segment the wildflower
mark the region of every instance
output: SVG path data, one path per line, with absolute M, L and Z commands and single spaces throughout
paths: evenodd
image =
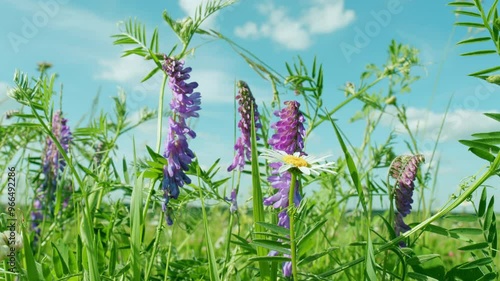
M 241 132 L 241 136 L 236 141 L 234 148 L 236 151 L 232 164 L 228 167 L 227 172 L 231 171 L 237 168 L 241 171 L 243 169 L 245 162 L 245 158 L 250 161 L 251 159 L 251 118 L 252 106 L 253 108 L 253 113 L 254 117 L 255 129 L 261 128 L 261 124 L 259 121 L 259 116 L 258 107 L 252 94 L 247 84 L 243 81 L 238 81 L 237 85 L 239 89 L 238 95 L 236 96 L 239 106 L 238 111 L 240 114 L 240 121 L 238 122 L 238 126 Z
M 276 151 L 268 149 L 266 149 L 262 152 L 261 156 L 271 162 L 281 162 L 282 164 L 278 169 L 278 173 L 282 173 L 294 168 L 298 169 L 301 172 L 306 175 L 312 175 L 310 174 L 318 175 L 322 172 L 328 172 L 333 174 L 335 173 L 331 168 L 334 164 L 334 162 L 330 162 L 322 164 L 317 163 L 330 156 L 325 156 L 318 158 L 311 156 L 300 155 L 300 152 L 296 152 L 291 155 L 283 151 L 277 150 Z
M 43 209 L 47 210 L 48 215 L 52 215 L 54 206 L 55 196 L 58 181 L 61 177 L 61 173 L 64 169 L 66 165 L 66 161 L 65 161 L 53 140 L 53 139 L 47 136 L 42 159 L 42 171 L 43 179 L 41 184 L 37 190 L 33 205 L 33 210 L 31 214 L 32 223 L 32 227 L 38 235 L 40 233 L 39 224 L 43 219 Z M 72 135 L 66 119 L 62 117 L 61 110 L 54 113 L 52 121 L 52 133 L 63 149 L 67 153 L 72 139 Z M 64 199 L 63 208 L 68 205 L 68 202 L 71 191 L 71 185 L 67 185 L 64 190 Z
M 396 208 L 395 225 L 395 232 L 397 236 L 411 229 L 404 221 L 403 218 L 407 216 L 411 211 L 413 201 L 412 197 L 414 188 L 414 182 L 419 164 L 425 161 L 423 155 L 417 155 L 398 156 L 391 165 L 389 173 L 391 177 L 395 178 L 397 182 L 396 184 L 398 188 L 394 191 Z M 400 245 L 404 246 L 404 242 Z
M 188 144 L 188 137 L 195 138 L 196 134 L 187 124 L 187 120 L 192 117 L 199 117 L 198 110 L 200 110 L 201 96 L 200 92 L 194 92 L 194 89 L 198 87 L 198 83 L 195 82 L 185 83 L 190 77 L 191 67 L 184 68 L 184 62 L 170 58 L 165 56 L 163 69 L 169 77 L 169 86 L 172 90 L 173 94 L 170 106 L 172 114 L 169 118 L 167 136 L 164 153 L 163 156 L 167 159 L 168 163 L 163 168 L 164 177 L 162 183 L 162 188 L 164 191 L 164 210 L 168 210 L 168 203 L 170 198 L 177 199 L 180 193 L 179 187 L 192 183 L 190 179 L 186 174 L 195 156 Z M 166 216 L 167 224 L 173 224 L 172 220 L 168 213 Z
M 268 142 L 274 150 L 264 150 L 261 156 L 269 161 L 269 165 L 271 169 L 271 176 L 267 178 L 273 188 L 277 189 L 277 192 L 269 197 L 264 199 L 264 204 L 268 206 L 271 205 L 275 208 L 281 210 L 278 214 L 278 225 L 290 229 L 290 218 L 288 214 L 289 200 L 289 193 L 291 186 L 292 179 L 291 168 L 296 169 L 307 175 L 313 174 L 317 175 L 319 172 L 328 170 L 332 163 L 322 164 L 316 164 L 324 158 L 307 157 L 303 150 L 304 146 L 305 129 L 303 124 L 305 120 L 304 116 L 299 110 L 300 104 L 295 101 L 286 101 L 283 109 L 274 113 L 280 120 L 270 126 L 277 131 Z M 297 180 L 294 189 L 294 201 L 295 207 L 299 205 L 302 198 L 299 192 L 299 183 Z M 282 266 L 283 275 L 287 277 L 292 275 L 291 262 L 284 262 Z
M 304 116 L 299 110 L 300 104 L 295 101 L 287 101 L 283 103 L 287 106 L 281 110 L 274 113 L 281 120 L 270 126 L 277 131 L 268 142 L 274 149 L 283 151 L 289 154 L 292 154 L 296 152 L 302 152 L 304 145 L 305 129 L 303 124 L 305 120 Z
M 270 126 L 277 131 L 268 141 L 273 149 L 282 151 L 288 154 L 298 153 L 303 154 L 305 130 L 303 123 L 306 120 L 299 110 L 300 104 L 295 101 L 287 101 L 283 103 L 287 106 L 273 114 L 281 119 Z M 287 171 L 286 167 L 279 171 L 283 165 L 282 158 L 272 160 L 268 157 L 270 161 L 269 165 L 271 169 L 271 176 L 267 178 L 272 188 L 279 190 L 273 195 L 263 200 L 265 205 L 271 205 L 275 208 L 288 208 L 288 200 L 291 181 L 291 174 Z M 286 210 L 282 215 L 278 223 L 279 226 L 288 227 L 288 223 Z M 298 206 L 301 199 L 298 189 L 298 182 L 295 189 L 294 203 Z M 263 155 L 265 158 L 267 154 L 275 155 L 271 152 Z
M 237 193 L 236 189 L 233 189 L 231 192 L 230 198 L 225 197 L 227 201 L 231 202 L 230 211 L 232 213 L 236 212 L 238 210 L 237 197 Z

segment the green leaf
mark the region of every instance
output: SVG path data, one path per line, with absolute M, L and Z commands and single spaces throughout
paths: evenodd
M 25 265 L 26 263 L 27 276 L 30 281 L 38 281 L 40 280 L 40 276 L 38 271 L 36 262 L 34 258 L 31 245 L 28 236 L 29 236 L 28 232 L 24 223 L 22 225 L 22 231 L 24 255 Z
M 484 257 L 486 258 L 482 258 L 469 262 L 468 262 L 459 266 L 459 269 L 470 269 L 475 268 L 481 266 L 490 264 L 493 260 L 491 257 Z
M 314 236 L 314 235 L 327 221 L 328 220 L 324 220 L 317 223 L 308 231 L 301 237 L 298 240 L 297 244 L 297 248 L 299 252 L 298 256 L 300 257 L 301 256 L 311 249 L 314 245 L 316 241 L 313 240 Z
M 483 24 L 482 23 L 466 22 L 458 22 L 454 24 L 454 25 L 458 26 L 462 26 L 476 28 L 485 28 Z
M 141 81 L 141 83 L 142 83 L 148 80 L 158 72 L 161 68 L 157 66 L 147 74 Z
M 486 274 L 481 277 L 482 278 L 477 279 L 477 281 L 485 281 L 496 280 L 497 278 L 497 273 L 495 272 L 490 272 Z
M 64 275 L 70 274 L 69 273 L 69 269 L 67 263 L 59 250 L 56 245 L 52 242 L 51 241 L 52 248 L 53 262 L 53 266 L 57 277 L 60 278 Z
M 491 224 L 493 220 L 492 221 L 494 210 L 494 196 L 492 196 L 489 202 L 485 217 L 483 228 L 485 230 L 489 229 Z
M 469 52 L 465 53 L 462 53 L 461 56 L 466 56 L 483 55 L 491 54 L 495 54 L 498 52 L 495 50 L 480 50 L 478 51 Z
M 486 242 L 479 242 L 481 243 L 477 243 L 465 246 L 458 248 L 458 250 L 465 251 L 472 251 L 477 250 L 484 249 L 489 247 L 489 244 Z
M 475 17 L 481 18 L 481 15 L 478 13 L 469 11 L 461 10 L 455 10 L 454 13 L 457 14 L 470 16 Z
M 408 277 L 414 279 L 414 280 L 423 281 L 440 281 L 437 279 L 435 279 L 429 276 L 419 273 L 413 272 L 409 272 L 408 275 Z
M 478 216 L 481 217 L 484 215 L 486 209 L 487 193 L 486 188 L 483 188 L 480 201 L 479 204 L 478 212 Z
M 459 140 L 459 142 L 469 147 L 474 148 L 485 151 L 485 152 L 498 153 L 500 150 L 499 148 L 495 146 L 482 143 L 476 140 Z
M 478 138 L 486 139 L 493 138 L 499 138 L 500 140 L 500 131 L 496 132 L 482 133 L 478 133 L 472 134 L 473 137 Z
M 480 37 L 476 38 L 472 38 L 463 40 L 458 42 L 457 45 L 473 43 L 479 42 L 483 42 L 491 40 L 491 37 Z
M 492 238 L 490 244 L 491 242 L 491 256 L 495 258 L 498 252 L 498 236 L 496 232 L 495 233 L 495 234 Z
M 484 138 L 476 139 L 475 141 L 485 144 L 491 145 L 495 145 L 500 144 L 500 137 L 496 137 L 498 138 Z
M 484 233 L 482 229 L 476 228 L 452 228 L 454 229 L 449 229 L 449 232 L 452 233 L 468 235 L 481 235 Z
M 433 253 L 430 249 L 416 245 L 414 250 L 423 254 L 418 256 L 413 256 L 408 260 L 412 263 L 411 266 L 413 271 L 438 280 L 443 280 L 446 272 L 443 261 L 440 256 Z M 414 255 L 413 253 L 409 255 Z
M 443 218 L 448 219 L 461 222 L 474 222 L 478 220 L 478 218 L 476 215 L 470 214 L 461 214 L 457 215 L 448 215 Z
M 290 231 L 286 228 L 278 226 L 277 225 L 264 222 L 257 222 L 258 225 L 262 226 L 267 229 L 275 233 L 286 236 L 287 235 L 289 235 Z
M 449 2 L 448 4 L 449 6 L 462 7 L 473 7 L 474 5 L 474 3 L 462 1 L 457 1 L 455 2 Z
M 132 279 L 137 281 L 141 280 L 141 268 L 143 267 L 143 263 L 141 259 L 141 243 L 142 239 L 141 236 L 143 225 L 141 213 L 143 204 L 142 200 L 143 190 L 143 176 L 141 175 L 135 180 L 135 185 L 132 191 L 130 207 L 130 249 L 131 247 L 130 255 L 130 259 L 132 274 Z
M 440 255 L 438 254 L 427 254 L 429 255 L 425 255 L 415 256 L 408 259 L 407 262 L 410 265 L 415 265 L 422 264 L 433 259 L 440 257 Z
M 497 66 L 493 67 L 486 69 L 470 74 L 468 75 L 471 76 L 479 76 L 493 72 L 500 70 L 500 66 Z
M 496 237 L 497 237 L 496 219 L 496 216 L 493 212 L 493 222 L 492 222 L 490 227 L 488 230 L 488 235 L 487 240 L 488 242 L 493 244 L 493 241 L 497 239 Z
M 238 240 L 231 240 L 231 243 L 234 244 L 238 245 L 242 248 L 248 252 L 255 253 L 256 255 L 256 251 L 255 249 L 246 239 L 235 234 L 231 234 Z
M 254 235 L 261 235 L 267 238 L 267 239 L 271 239 L 278 240 L 280 239 L 284 241 L 288 241 L 290 240 L 289 237 L 272 233 L 266 232 L 253 232 Z
M 262 239 L 255 239 L 250 243 L 253 245 L 270 250 L 272 250 L 285 254 L 291 254 L 290 247 L 290 246 L 284 243 L 278 241 Z
M 486 113 L 483 115 L 487 115 L 486 116 L 491 118 L 499 122 L 500 122 L 500 113 Z
M 298 262 L 298 265 L 306 264 L 314 261 L 328 254 L 329 254 L 335 250 L 337 250 L 340 248 L 338 247 L 332 247 L 325 251 L 318 253 L 310 255 L 306 255 L 303 259 Z
M 248 260 L 251 261 L 255 261 L 260 262 L 258 261 L 275 262 L 284 262 L 291 261 L 291 258 L 284 256 L 268 256 L 264 257 L 253 257 Z
M 477 156 L 482 159 L 486 160 L 490 162 L 493 162 L 495 158 L 496 157 L 492 154 L 483 150 L 482 150 L 475 148 L 469 148 L 469 152 L 470 151 Z

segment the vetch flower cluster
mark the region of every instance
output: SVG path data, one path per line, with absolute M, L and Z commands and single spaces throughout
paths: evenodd
M 281 110 L 273 114 L 281 119 L 279 121 L 271 125 L 271 128 L 276 130 L 276 132 L 268 142 L 275 150 L 280 150 L 285 152 L 288 154 L 292 154 L 296 152 L 303 152 L 304 144 L 305 130 L 304 126 L 305 118 L 299 109 L 300 105 L 297 101 L 284 101 L 285 107 Z
M 283 151 L 283 153 L 290 154 L 296 153 L 303 154 L 304 145 L 305 129 L 303 124 L 305 119 L 299 109 L 300 105 L 297 101 L 284 101 L 285 107 L 273 114 L 280 119 L 270 127 L 276 131 L 268 141 L 268 144 L 275 150 Z M 271 160 L 271 151 L 263 155 L 270 161 L 269 165 L 271 169 L 271 176 L 267 178 L 270 184 L 277 192 L 268 198 L 264 198 L 264 205 L 271 205 L 275 208 L 281 210 L 278 215 L 278 225 L 286 228 L 290 228 L 290 219 L 288 212 L 290 189 L 292 181 L 292 175 L 289 171 L 281 169 L 283 165 L 283 159 L 277 159 Z M 300 205 L 301 197 L 299 190 L 299 182 L 297 181 L 294 187 L 294 196 L 293 201 L 296 206 Z M 292 275 L 291 266 L 291 262 L 284 262 L 282 267 L 283 275 L 287 277 Z M 270 255 L 274 255 L 271 251 Z
M 238 123 L 238 127 L 242 133 L 237 139 L 234 148 L 236 151 L 232 164 L 228 167 L 227 172 L 231 171 L 237 168 L 241 171 L 245 164 L 245 158 L 250 161 L 251 159 L 251 121 L 252 107 L 253 109 L 254 121 L 256 130 L 262 127 L 262 126 L 259 120 L 259 116 L 258 107 L 252 94 L 247 84 L 243 81 L 238 81 L 237 86 L 239 90 L 236 98 L 239 104 L 238 111 L 240 115 L 240 120 Z
M 404 221 L 403 218 L 407 216 L 411 212 L 413 200 L 412 197 L 414 189 L 414 181 L 418 170 L 419 164 L 425 161 L 424 156 L 420 154 L 418 155 L 412 155 L 398 156 L 391 165 L 390 170 L 390 176 L 396 179 L 396 184 L 398 188 L 395 189 L 394 194 L 396 208 L 395 225 L 395 231 L 397 237 L 401 234 L 411 229 Z M 403 247 L 406 244 L 402 243 Z
M 326 172 L 335 173 L 331 169 L 333 162 L 323 164 L 319 164 L 326 157 L 316 158 L 308 155 L 303 151 L 304 145 L 305 130 L 304 125 L 305 118 L 299 110 L 300 104 L 295 101 L 286 101 L 283 109 L 274 113 L 281 119 L 270 127 L 277 130 L 268 142 L 273 149 L 265 149 L 261 154 L 262 157 L 268 160 L 272 175 L 268 179 L 272 187 L 278 191 L 270 197 L 264 199 L 264 204 L 281 210 L 278 215 L 278 225 L 289 229 L 293 232 L 292 222 L 289 215 L 290 204 L 293 198 L 293 204 L 297 207 L 300 203 L 301 199 L 301 195 L 299 191 L 300 182 L 291 177 L 296 177 L 297 172 L 307 175 L 319 175 L 320 172 Z M 287 277 L 292 275 L 292 262 L 284 262 L 282 267 L 283 275 Z M 273 251 L 269 255 L 276 255 L 277 253 Z M 292 254 L 292 261 L 296 258 Z M 294 190 L 289 190 L 293 186 Z
M 163 69 L 169 77 L 169 86 L 173 93 L 170 104 L 171 112 L 168 123 L 167 137 L 163 156 L 167 159 L 168 163 L 164 167 L 164 177 L 162 183 L 162 188 L 164 192 L 164 202 L 163 209 L 166 214 L 166 221 L 170 226 L 173 222 L 170 216 L 168 205 L 170 199 L 177 199 L 180 192 L 179 188 L 192 182 L 185 172 L 189 170 L 189 166 L 195 157 L 193 152 L 188 145 L 188 137 L 195 139 L 196 133 L 187 125 L 187 120 L 192 117 L 199 117 L 198 111 L 201 109 L 201 94 L 193 91 L 198 87 L 198 83 L 194 82 L 186 83 L 190 77 L 191 67 L 184 68 L 184 62 L 171 58 L 165 56 L 164 60 Z
M 33 210 L 31 214 L 32 227 L 38 235 L 41 230 L 37 227 L 43 219 L 43 210 L 47 210 L 48 214 L 53 215 L 56 190 L 58 181 L 60 180 L 62 172 L 67 164 L 58 148 L 51 137 L 47 136 L 46 143 L 43 153 L 42 162 L 42 171 L 43 179 L 42 183 L 37 190 L 33 205 Z M 65 152 L 68 152 L 72 136 L 69 126 L 67 124 L 67 119 L 62 118 L 61 110 L 54 113 L 52 120 L 52 132 L 55 137 Z M 68 205 L 69 198 L 71 191 L 71 184 L 69 184 L 64 187 L 63 191 L 67 194 L 63 194 L 63 209 Z
M 275 134 L 270 138 L 268 142 L 274 150 L 279 150 L 286 154 L 292 154 L 296 153 L 303 154 L 305 131 L 304 124 L 305 118 L 299 109 L 300 105 L 297 101 L 284 101 L 284 108 L 274 113 L 275 116 L 279 117 L 279 121 L 271 125 L 271 128 L 275 129 Z M 264 204 L 268 206 L 271 205 L 275 208 L 280 208 L 282 209 L 278 217 L 278 225 L 284 227 L 289 228 L 289 218 L 286 209 L 289 203 L 289 192 L 291 181 L 291 173 L 282 169 L 283 163 L 280 158 L 270 162 L 271 171 L 272 175 L 268 179 L 271 186 L 277 190 L 276 194 L 264 199 Z M 295 189 L 294 203 L 297 207 L 300 203 L 301 197 L 299 191 L 297 182 Z

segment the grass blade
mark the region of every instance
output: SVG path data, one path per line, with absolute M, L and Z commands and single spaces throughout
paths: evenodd
M 260 183 L 259 163 L 258 162 L 257 145 L 255 123 L 253 104 L 251 110 L 251 150 L 252 182 L 252 188 L 253 210 L 253 215 L 255 228 L 254 228 L 256 232 L 265 232 L 265 229 L 263 225 L 259 224 L 261 222 L 265 222 L 262 191 Z M 259 264 L 261 275 L 262 280 L 270 280 L 269 262 L 263 260 L 259 260 Z M 267 256 L 267 250 L 261 246 L 257 246 L 257 252 L 259 257 Z M 260 234 L 256 234 L 254 239 L 265 239 L 265 236 Z

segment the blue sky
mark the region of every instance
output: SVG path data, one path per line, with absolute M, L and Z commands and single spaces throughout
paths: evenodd
M 332 108 L 345 99 L 341 89 L 348 80 L 356 84 L 367 63 L 383 64 L 387 56 L 387 47 L 392 39 L 419 48 L 422 67 L 416 72 L 423 77 L 412 86 L 412 93 L 398 97 L 398 102 L 407 106 L 411 126 L 419 128 L 419 141 L 423 144 L 431 143 L 435 130 L 439 127 L 447 105 L 453 95 L 448 120 L 437 152 L 441 163 L 434 208 L 441 206 L 457 188 L 460 181 L 484 167 L 485 163 L 472 155 L 456 140 L 466 138 L 472 133 L 499 130 L 498 124 L 482 116 L 482 112 L 497 112 L 500 101 L 500 89 L 466 75 L 473 71 L 492 66 L 491 57 L 479 58 L 459 57 L 460 53 L 469 50 L 454 44 L 468 36 L 466 28 L 453 28 L 456 18 L 446 1 L 390 0 L 386 1 L 299 0 L 295 1 L 272 0 L 258 1 L 243 0 L 218 14 L 203 27 L 216 29 L 245 47 L 281 73 L 285 73 L 285 62 L 292 62 L 299 54 L 310 66 L 315 55 L 323 65 L 325 74 L 325 106 Z M 73 126 L 88 111 L 97 92 L 101 91 L 101 107 L 110 111 L 112 98 L 120 87 L 128 93 L 131 118 L 144 106 L 156 108 L 160 77 L 154 77 L 145 84 L 138 83 L 152 67 L 151 63 L 135 57 L 121 58 L 122 47 L 113 45 L 111 35 L 119 33 L 118 21 L 136 18 L 148 27 L 149 35 L 156 25 L 160 33 L 160 48 L 166 52 L 178 41 L 160 15 L 165 9 L 174 17 L 180 19 L 193 14 L 200 0 L 134 1 L 17 0 L 0 0 L 0 18 L 4 21 L 0 28 L 0 62 L 0 114 L 17 106 L 6 98 L 6 91 L 12 84 L 13 70 L 18 69 L 36 75 L 36 62 L 50 61 L 54 66 L 51 70 L 59 74 L 59 82 L 64 84 L 63 110 Z M 241 79 L 248 83 L 259 102 L 269 102 L 272 98 L 271 87 L 250 69 L 246 63 L 226 44 L 200 39 L 194 43 L 202 46 L 185 62 L 193 68 L 192 79 L 198 81 L 203 98 L 203 110 L 196 126 L 198 137 L 191 143 L 201 163 L 207 165 L 221 157 L 224 169 L 232 160 L 233 113 L 234 82 Z M 315 154 L 333 153 L 337 158 L 340 152 L 331 128 L 324 126 L 308 140 L 308 153 Z M 352 124 L 347 121 L 362 104 L 355 102 L 339 112 L 337 116 L 343 130 L 355 145 L 361 143 L 362 122 Z M 134 131 L 136 141 L 141 148 L 146 144 L 153 146 L 156 135 L 155 122 L 151 122 Z M 389 118 L 385 118 L 382 130 L 377 133 L 380 143 L 395 125 Z M 125 155 L 129 155 L 133 135 L 127 135 L 120 143 Z M 399 155 L 407 152 L 402 144 L 409 137 L 402 132 L 398 139 Z M 292 92 L 282 91 L 281 100 L 296 98 Z M 493 192 L 499 195 L 499 180 L 490 182 L 498 188 Z

